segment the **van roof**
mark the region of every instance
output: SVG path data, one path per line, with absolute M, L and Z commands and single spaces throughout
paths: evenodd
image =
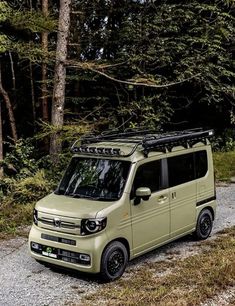
M 117 157 L 132 160 L 134 156 L 145 157 L 147 157 L 150 152 L 155 152 L 159 154 L 171 152 L 174 147 L 179 146 L 186 148 L 192 148 L 197 143 L 201 142 L 207 145 L 207 139 L 214 135 L 214 130 L 203 130 L 201 127 L 196 129 L 193 129 L 181 131 L 176 131 L 164 133 L 150 130 L 128 130 L 123 132 L 113 131 L 107 131 L 104 133 L 97 135 L 88 135 L 74 142 L 71 148 L 72 152 L 80 155 L 91 156 Z

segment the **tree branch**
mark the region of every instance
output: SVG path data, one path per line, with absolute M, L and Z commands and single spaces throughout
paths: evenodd
M 166 88 L 172 86 L 178 85 L 189 81 L 201 75 L 201 73 L 196 74 L 188 78 L 184 79 L 183 80 L 170 83 L 161 85 L 155 84 L 154 84 L 152 80 L 147 80 L 146 78 L 146 83 L 144 82 L 137 82 L 121 80 L 111 76 L 106 73 L 95 68 L 93 68 L 94 65 L 86 63 L 82 64 L 76 63 L 74 63 L 70 65 L 68 61 L 68 66 L 74 68 L 78 68 L 86 70 L 89 70 L 103 76 L 108 79 L 113 81 L 116 82 L 128 85 L 137 86 L 141 86 L 155 88 L 161 89 L 162 88 Z M 101 68 L 112 67 L 116 66 L 119 64 L 114 64 L 116 65 L 105 66 L 101 66 Z M 120 63 L 119 65 L 120 65 L 124 63 Z M 147 83 L 150 82 L 152 83 Z
M 195 78 L 196 77 L 200 75 L 200 73 L 197 74 L 193 76 L 183 80 L 161 85 L 145 83 L 140 82 L 136 82 L 120 80 L 110 76 L 107 74 L 101 71 L 92 68 L 88 68 L 92 71 L 97 73 L 113 81 L 124 84 L 136 86 L 141 86 L 154 88 L 158 88 L 158 89 L 162 88 L 166 88 L 168 87 L 177 85 L 188 81 Z

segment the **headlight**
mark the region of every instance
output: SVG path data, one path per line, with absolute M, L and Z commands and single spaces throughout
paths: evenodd
M 36 225 L 38 225 L 38 212 L 35 208 L 33 214 L 33 223 Z
M 102 230 L 106 227 L 107 222 L 107 218 L 100 218 L 96 219 L 82 219 L 81 224 L 81 235 L 87 235 L 96 233 Z

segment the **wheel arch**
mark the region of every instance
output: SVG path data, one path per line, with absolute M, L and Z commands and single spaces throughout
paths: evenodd
M 102 256 L 100 257 L 102 257 L 105 250 L 110 244 L 116 241 L 117 241 L 123 244 L 126 248 L 128 255 L 128 262 L 130 259 L 130 248 L 129 243 L 127 239 L 122 237 L 117 237 L 119 238 L 116 238 L 110 241 L 109 242 L 104 248 L 102 254 Z
M 202 211 L 206 210 L 206 209 L 210 211 L 212 215 L 212 219 L 214 222 L 215 218 L 215 213 L 214 209 L 210 206 L 207 206 L 203 207 L 203 209 L 201 209 L 198 215 L 199 216 L 200 215 Z

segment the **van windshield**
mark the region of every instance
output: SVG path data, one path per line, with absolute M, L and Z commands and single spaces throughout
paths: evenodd
M 56 192 L 56 193 L 79 198 L 87 198 L 95 200 L 99 200 L 110 201 L 119 199 L 121 197 L 127 178 L 130 166 L 130 162 L 117 160 L 101 159 L 91 158 L 73 157 L 68 167 Z

